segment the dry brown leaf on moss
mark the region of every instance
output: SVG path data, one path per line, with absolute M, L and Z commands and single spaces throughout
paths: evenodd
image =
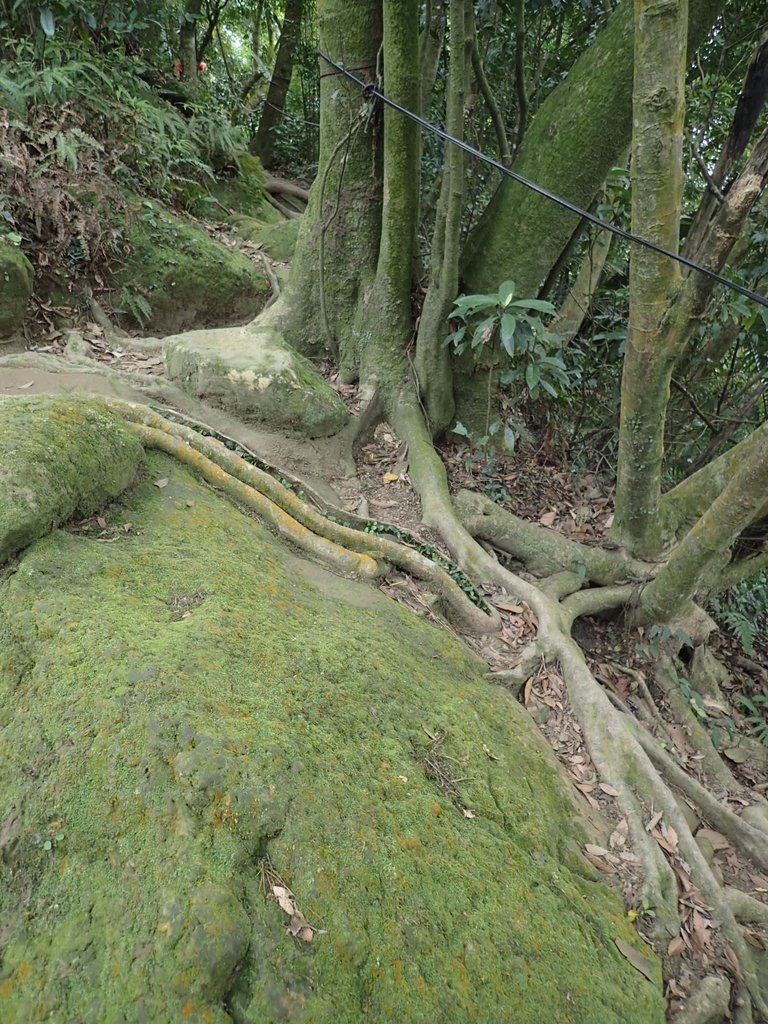
M 620 939 L 616 938 L 614 942 L 620 952 L 630 963 L 634 968 L 645 976 L 652 984 L 656 984 L 657 980 L 656 973 L 653 965 L 645 956 L 632 946 Z

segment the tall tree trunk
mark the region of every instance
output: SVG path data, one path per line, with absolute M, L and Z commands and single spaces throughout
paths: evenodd
M 303 10 L 303 0 L 286 0 L 284 19 L 279 41 L 273 73 L 256 134 L 251 142 L 250 149 L 261 161 L 264 167 L 270 167 L 274 161 L 275 133 L 281 122 L 292 75 L 294 58 L 300 35 Z
M 691 334 L 705 310 L 714 285 L 712 279 L 695 271 L 683 279 L 666 308 L 652 296 L 654 276 L 660 291 L 669 289 L 671 271 L 653 270 L 653 262 L 662 259 L 645 253 L 632 281 L 630 337 L 623 376 L 616 515 L 616 532 L 631 552 L 646 557 L 655 557 L 662 542 L 659 506 L 665 420 L 672 372 Z M 736 178 L 712 222 L 711 230 L 698 255 L 703 264 L 716 272 L 722 271 L 755 202 L 759 199 L 768 182 L 768 128 L 757 141 L 741 174 Z M 646 208 L 642 215 L 647 218 L 645 233 L 652 231 L 657 221 L 653 208 Z M 666 40 L 663 51 L 667 61 L 671 42 Z M 649 162 L 652 173 L 653 153 L 641 155 Z M 653 330 L 653 318 L 658 316 L 658 327 Z M 632 254 L 637 269 L 638 252 Z M 649 73 L 655 82 L 657 72 Z
M 438 433 L 448 426 L 453 415 L 454 405 L 450 356 L 443 342 L 447 329 L 447 319 L 458 289 L 458 273 L 461 219 L 464 203 L 466 160 L 464 153 L 457 147 L 446 145 L 443 166 L 441 190 L 437 208 L 432 240 L 429 282 L 421 314 L 416 344 L 415 367 L 421 395 L 433 433 Z M 464 110 L 473 37 L 466 0 L 451 0 L 449 7 L 450 33 L 450 61 L 447 98 L 446 128 L 457 139 L 464 138 Z
M 387 106 L 383 113 L 383 177 L 381 234 L 374 287 L 369 294 L 363 294 L 358 317 L 358 346 L 362 381 L 368 388 L 375 385 L 388 405 L 405 377 L 407 368 L 405 351 L 411 332 L 411 304 L 412 274 L 419 203 L 419 175 L 420 141 L 418 125 Z M 418 0 L 383 0 L 383 85 L 385 94 L 404 107 L 414 110 L 419 102 Z
M 182 66 L 182 78 L 191 83 L 196 83 L 198 78 L 198 61 L 196 43 L 196 31 L 197 23 L 202 7 L 202 0 L 187 0 L 179 32 L 179 56 Z
M 320 98 L 320 146 L 318 170 L 302 225 L 281 314 L 286 334 L 292 345 L 307 354 L 329 353 L 338 359 L 343 381 L 356 380 L 359 368 L 356 314 L 362 295 L 373 285 L 378 257 L 381 222 L 381 119 L 357 87 L 321 61 Z M 355 73 L 365 81 L 375 82 L 378 52 L 382 41 L 381 6 L 347 0 L 323 0 L 318 5 L 319 48 L 345 66 L 360 69 Z
M 546 98 L 530 124 L 514 164 L 514 170 L 587 209 L 630 140 L 631 130 L 633 46 L 632 2 L 622 0 L 592 44 L 575 63 L 564 82 Z M 515 280 L 519 296 L 534 296 L 578 225 L 577 217 L 505 177 L 469 239 L 462 260 L 462 280 L 469 291 L 492 293 L 505 278 Z M 705 40 L 725 0 L 690 0 L 689 55 Z
M 615 529 L 633 553 L 654 558 L 660 545 L 659 505 L 661 494 L 664 415 L 669 394 L 670 355 L 663 320 L 681 278 L 679 263 L 635 245 L 630 258 L 630 320 L 622 383 Z M 678 248 L 683 176 L 682 157 L 686 62 L 687 0 L 636 0 L 632 162 L 632 231 L 675 253 Z

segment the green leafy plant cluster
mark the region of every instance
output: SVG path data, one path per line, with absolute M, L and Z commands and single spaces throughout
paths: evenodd
M 751 691 L 749 694 L 740 694 L 738 700 L 747 726 L 762 745 L 768 747 L 768 693 L 765 688 L 750 682 L 749 687 Z
M 733 634 L 748 655 L 755 656 L 755 644 L 768 635 L 768 571 L 764 570 L 751 579 L 743 581 L 722 594 L 711 599 L 710 610 L 716 620 Z
M 513 281 L 505 281 L 496 293 L 460 296 L 455 302 L 450 318 L 464 322 L 446 338 L 445 343 L 453 346 L 458 355 L 469 349 L 491 360 L 503 354 L 501 380 L 502 385 L 523 385 L 532 399 L 540 398 L 544 392 L 553 398 L 561 397 L 571 387 L 572 378 L 561 356 L 559 338 L 546 330 L 539 314 L 552 315 L 556 312 L 552 303 L 534 298 L 515 299 L 515 285 Z

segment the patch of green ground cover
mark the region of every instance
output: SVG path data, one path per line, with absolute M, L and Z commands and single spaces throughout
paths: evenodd
M 146 472 L 123 506 L 107 512 L 112 543 L 59 531 L 34 544 L 0 585 L 0 873 L 0 936 L 5 947 L 0 972 L 0 1018 L 11 1021 L 146 1022 L 187 1020 L 238 1024 L 475 1021 L 619 1022 L 663 1021 L 662 994 L 620 956 L 613 939 L 635 940 L 617 897 L 579 874 L 568 800 L 543 745 L 521 708 L 482 679 L 482 667 L 455 640 L 364 585 L 340 579 L 286 551 L 273 537 L 164 456 L 149 455 Z M 286 934 L 287 917 L 260 887 L 266 856 L 318 933 L 310 944 Z M 427 733 L 446 735 L 439 755 L 455 767 L 456 787 L 469 818 L 426 775 L 413 750 L 430 742 Z

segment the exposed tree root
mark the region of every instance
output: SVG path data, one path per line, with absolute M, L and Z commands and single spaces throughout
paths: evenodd
M 452 504 L 444 467 L 433 447 L 419 407 L 405 396 L 392 412 L 393 425 L 409 446 L 411 479 L 421 498 L 424 522 L 438 530 L 460 565 L 476 579 L 499 584 L 527 603 L 538 617 L 539 633 L 516 669 L 492 676 L 513 687 L 522 685 L 540 666 L 542 658 L 559 663 L 572 709 L 578 719 L 587 749 L 600 776 L 618 791 L 617 800 L 627 818 L 635 850 L 643 865 L 645 894 L 655 908 L 655 933 L 660 940 L 679 931 L 677 879 L 660 847 L 644 828 L 645 819 L 660 812 L 667 827 L 675 830 L 678 849 L 703 900 L 709 906 L 722 938 L 730 946 L 741 972 L 736 993 L 746 997 L 744 1015 L 752 1007 L 761 1018 L 768 1021 L 768 1006 L 753 955 L 734 914 L 735 898 L 727 896 L 695 840 L 671 785 L 693 800 L 705 816 L 758 865 L 768 867 L 768 845 L 765 834 L 730 811 L 696 781 L 691 779 L 634 720 L 617 710 L 590 671 L 582 653 L 569 634 L 575 617 L 626 605 L 635 593 L 632 586 L 613 586 L 569 593 L 561 603 L 557 598 L 570 592 L 565 580 L 549 585 L 546 591 L 506 570 L 474 540 L 466 526 L 499 544 L 499 531 L 488 529 L 488 521 L 496 519 L 495 513 L 484 515 L 485 499 L 463 493 L 458 500 L 462 522 Z M 612 585 L 637 573 L 641 579 L 651 576 L 645 563 L 632 562 L 610 552 L 598 552 L 594 561 L 589 560 L 595 551 L 567 541 L 504 514 L 505 549 L 528 562 L 527 555 L 546 573 L 575 572 Z M 707 987 L 712 989 L 691 1012 L 691 1024 L 712 1019 L 708 1006 L 723 1007 L 723 984 L 715 978 Z
M 728 838 L 741 852 L 764 870 L 768 870 L 768 827 L 763 831 L 745 821 L 713 796 L 708 789 L 679 767 L 659 744 L 641 730 L 637 730 L 637 739 L 653 763 L 668 782 L 692 801 L 706 819 Z
M 280 536 L 309 554 L 317 557 L 343 572 L 370 579 L 380 574 L 382 569 L 376 561 L 367 554 L 356 553 L 314 533 L 298 522 L 263 494 L 227 473 L 218 465 L 205 457 L 180 438 L 165 431 L 146 426 L 142 423 L 132 422 L 132 426 L 144 446 L 162 451 L 188 466 L 214 486 L 219 488 L 231 497 L 253 509 L 275 529 Z
M 710 735 L 693 712 L 688 701 L 684 696 L 677 681 L 677 672 L 669 655 L 663 655 L 654 676 L 656 684 L 663 694 L 675 717 L 695 746 L 701 759 L 701 767 L 728 793 L 749 799 L 750 795 L 745 792 L 714 747 Z M 761 797 L 756 800 L 764 802 Z
M 720 1024 L 727 1016 L 729 1007 L 730 987 L 724 978 L 714 975 L 710 975 L 702 980 L 696 991 L 691 996 L 684 1010 L 677 1019 L 676 1024 Z
M 564 537 L 555 531 L 524 520 L 501 508 L 483 495 L 464 490 L 455 495 L 455 507 L 459 518 L 473 536 L 489 541 L 495 546 L 524 562 L 530 571 L 544 575 L 565 570 L 576 573 L 584 580 L 602 585 L 645 580 L 651 576 L 656 567 L 652 564 L 629 558 L 621 552 L 582 544 Z
M 344 571 L 369 578 L 383 571 L 384 564 L 391 564 L 425 582 L 446 606 L 450 614 L 465 628 L 474 632 L 488 632 L 498 628 L 498 615 L 492 608 L 486 612 L 471 601 L 458 584 L 442 567 L 416 550 L 391 539 L 350 528 L 332 520 L 314 509 L 272 475 L 240 458 L 218 440 L 206 437 L 187 427 L 169 421 L 146 407 L 115 400 L 110 402 L 110 406 L 135 425 L 144 444 L 163 450 L 189 465 L 207 480 L 256 510 L 284 536 L 303 549 L 333 564 Z

